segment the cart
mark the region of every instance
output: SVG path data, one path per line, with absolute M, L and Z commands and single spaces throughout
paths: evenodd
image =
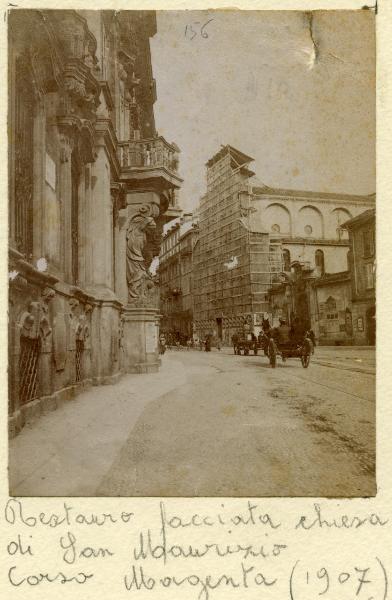
M 258 354 L 258 346 L 257 339 L 252 339 L 252 335 L 248 334 L 247 336 L 239 337 L 239 336 L 233 344 L 234 350 L 234 354 L 243 355 L 247 356 L 252 350 L 255 356 Z
M 277 340 L 271 337 L 268 344 L 268 356 L 270 364 L 272 368 L 276 367 L 277 356 L 281 356 L 284 363 L 287 358 L 300 358 L 301 362 L 303 368 L 308 368 L 310 361 L 310 357 L 313 352 L 313 345 L 311 339 L 305 336 L 302 340 L 294 340 L 284 343 L 278 343 Z

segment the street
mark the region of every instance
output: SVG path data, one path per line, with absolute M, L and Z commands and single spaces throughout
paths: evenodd
M 114 386 L 94 387 L 24 428 L 17 438 L 10 441 L 10 492 L 15 495 L 182 496 L 312 496 L 343 497 L 370 496 L 376 493 L 375 470 L 375 358 L 373 349 L 349 347 L 317 347 L 308 369 L 303 369 L 299 359 L 278 360 L 277 369 L 271 369 L 264 355 L 237 356 L 228 348 L 208 353 L 195 350 L 169 350 L 163 355 L 161 373 L 149 375 L 126 375 Z

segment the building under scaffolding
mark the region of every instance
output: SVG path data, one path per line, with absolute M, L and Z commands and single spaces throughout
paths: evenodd
M 253 159 L 229 145 L 225 146 L 207 162 L 207 192 L 201 200 L 199 208 L 199 240 L 194 249 L 194 330 L 201 338 L 210 333 L 228 344 L 232 335 L 242 329 L 245 322 L 251 324 L 256 334 L 264 318 L 269 318 L 268 291 L 274 279 L 282 270 L 282 256 L 280 242 L 271 242 L 269 233 L 261 228 L 252 216 L 256 210 L 252 205 L 252 190 L 251 179 L 254 174 L 249 167 Z

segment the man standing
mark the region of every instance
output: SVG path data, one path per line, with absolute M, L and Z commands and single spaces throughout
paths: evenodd
M 278 339 L 279 343 L 284 344 L 289 342 L 290 336 L 290 329 L 285 320 L 283 319 L 279 319 L 280 325 L 278 329 Z

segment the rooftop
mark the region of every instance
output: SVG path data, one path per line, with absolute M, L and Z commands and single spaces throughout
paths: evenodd
M 230 145 L 226 145 L 221 147 L 221 148 L 212 158 L 207 161 L 206 166 L 211 167 L 217 162 L 222 159 L 225 155 L 229 154 L 237 164 L 236 166 L 244 166 L 251 162 L 255 161 L 253 158 L 247 155 Z
M 318 278 L 314 280 L 314 285 L 318 286 L 322 286 L 326 284 L 336 283 L 344 281 L 349 281 L 350 277 L 349 271 L 343 271 L 329 274 L 325 274 Z
M 355 217 L 349 220 L 344 222 L 342 225 L 343 228 L 350 229 L 364 223 L 375 219 L 375 209 L 373 208 L 374 209 L 369 209 L 361 213 Z

